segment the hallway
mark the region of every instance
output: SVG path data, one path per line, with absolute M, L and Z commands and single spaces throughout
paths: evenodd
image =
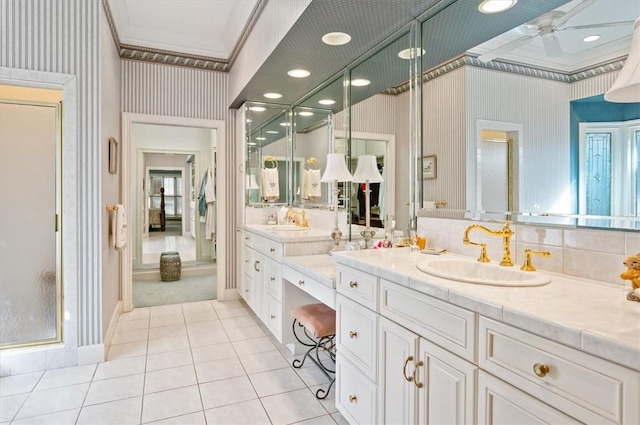
M 137 309 L 120 315 L 106 363 L 39 372 L 0 378 L 0 424 L 85 424 L 89 425 L 110 424 L 284 424 L 332 425 L 346 423 L 335 407 L 334 388 L 327 400 L 319 401 L 313 395 L 316 389 L 329 381 L 311 362 L 300 369 L 292 369 L 291 362 L 294 358 L 268 331 L 241 301 L 222 302 L 216 300 Z

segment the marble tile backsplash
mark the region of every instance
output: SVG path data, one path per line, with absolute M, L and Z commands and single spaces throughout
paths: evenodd
M 334 227 L 334 223 L 335 217 L 333 212 L 325 209 L 303 209 L 306 211 L 308 219 L 312 228 L 316 228 L 325 229 L 331 231 Z M 282 206 L 275 206 L 271 207 L 266 207 L 262 208 L 248 207 L 245 208 L 245 224 L 267 224 L 267 220 L 270 215 L 277 215 Z M 347 213 L 339 210 L 338 217 L 339 228 L 346 234 L 347 220 Z M 304 208 L 294 208 L 298 211 Z
M 640 252 L 640 233 L 633 232 L 551 227 L 513 224 L 511 228 L 515 233 L 511 240 L 511 256 L 518 267 L 524 262 L 524 249 L 548 251 L 552 254 L 550 258 L 534 257 L 533 262 L 538 269 L 594 280 L 628 286 L 630 282 L 621 280 L 619 276 L 626 268 L 622 263 L 626 257 Z M 476 246 L 465 246 L 462 241 L 466 227 L 479 222 L 468 220 L 459 220 L 424 217 L 418 217 L 418 233 L 427 237 L 429 247 L 443 249 L 460 254 L 475 257 L 479 256 L 480 248 Z M 490 236 L 478 231 L 472 231 L 470 240 L 486 243 L 489 257 L 493 262 L 499 262 L 502 257 L 502 238 Z M 492 229 L 499 229 L 502 225 L 495 223 L 489 223 L 485 226 Z

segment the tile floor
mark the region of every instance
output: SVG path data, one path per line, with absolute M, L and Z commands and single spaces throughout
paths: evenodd
M 190 236 L 182 236 L 180 232 L 159 232 L 150 232 L 148 238 L 144 238 L 142 242 L 142 258 L 143 264 L 157 264 L 161 253 L 165 251 L 178 251 L 183 262 L 196 260 L 196 244 L 195 239 Z
M 294 358 L 268 331 L 241 301 L 222 302 L 215 300 L 137 309 L 120 316 L 106 363 L 59 369 L 0 378 L 0 424 L 30 425 L 103 424 L 125 425 L 130 424 L 275 424 L 335 425 L 348 423 L 335 409 L 335 386 L 326 400 L 318 401 L 313 393 L 329 380 L 310 362 L 300 369 L 291 368 L 291 362 Z

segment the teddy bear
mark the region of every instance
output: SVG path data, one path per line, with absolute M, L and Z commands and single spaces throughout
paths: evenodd
M 632 287 L 632 291 L 628 293 L 627 300 L 640 301 L 640 253 L 636 254 L 636 255 L 628 257 L 623 263 L 628 269 L 620 275 L 620 279 L 631 281 Z

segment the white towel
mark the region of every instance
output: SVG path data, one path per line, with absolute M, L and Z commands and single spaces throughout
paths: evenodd
M 277 168 L 263 168 L 261 172 L 261 181 L 262 199 L 271 202 L 279 200 L 280 196 L 279 189 L 279 179 L 278 172 Z
M 321 177 L 320 170 L 305 170 L 306 178 L 303 178 L 304 187 L 305 187 L 304 193 L 306 193 L 306 199 L 313 200 L 317 200 L 321 199 Z
M 124 206 L 121 204 L 116 204 L 115 209 L 112 215 L 112 229 L 113 245 L 115 249 L 119 251 L 124 249 L 127 245 L 127 232 L 128 228 L 125 210 Z
M 423 209 L 436 209 L 437 207 L 435 201 L 423 201 Z
M 215 201 L 216 201 L 215 194 L 215 184 L 211 167 L 208 171 L 207 181 L 205 187 L 206 211 L 206 217 L 205 236 L 206 240 L 212 240 L 215 234 L 216 230 Z

